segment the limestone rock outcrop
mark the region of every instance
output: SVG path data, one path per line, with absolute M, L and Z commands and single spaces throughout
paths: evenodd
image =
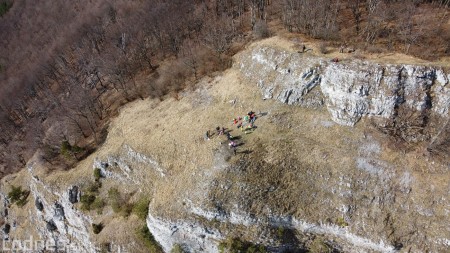
M 243 54 L 236 63 L 244 75 L 256 83 L 261 90 L 264 98 L 272 98 L 284 103 L 308 106 L 311 102 L 305 104 L 305 101 L 323 101 L 331 115 L 333 120 L 339 124 L 352 126 L 365 116 L 389 118 L 394 116 L 399 105 L 405 105 L 414 110 L 421 112 L 431 110 L 443 117 L 447 117 L 450 105 L 450 89 L 447 84 L 450 77 L 442 68 L 429 66 L 421 66 L 382 64 L 359 60 L 345 60 L 338 62 L 332 62 L 324 58 L 288 52 L 270 47 L 261 46 L 252 50 L 250 54 Z

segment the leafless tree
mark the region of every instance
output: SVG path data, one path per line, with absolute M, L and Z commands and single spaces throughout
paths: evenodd
M 252 30 L 258 20 L 266 20 L 267 16 L 266 8 L 269 3 L 269 1 L 267 0 L 250 0 L 250 6 L 251 26 Z
M 182 57 L 182 62 L 192 70 L 195 80 L 197 80 L 198 76 L 198 70 L 200 66 L 201 62 L 200 55 L 198 52 L 200 50 L 198 42 L 194 42 L 189 40 L 184 43 L 182 47 L 181 53 Z
M 411 46 L 415 44 L 420 36 L 422 35 L 423 29 L 422 25 L 421 20 L 414 17 L 416 12 L 417 8 L 415 4 L 411 2 L 409 3 L 405 2 L 402 7 L 402 9 L 399 14 L 398 25 L 397 30 L 400 37 L 404 44 L 404 52 L 407 53 L 409 52 Z
M 220 16 L 222 17 L 217 17 L 211 20 L 204 26 L 203 33 L 203 41 L 204 45 L 211 49 L 214 53 L 215 52 L 220 61 L 222 61 L 222 57 L 225 52 L 229 49 L 232 43 L 232 40 L 235 34 L 232 25 L 231 18 L 226 16 Z
M 362 20 L 361 2 L 363 1 L 359 0 L 350 0 L 348 4 L 352 12 L 353 17 L 355 22 L 356 35 L 359 35 L 360 31 L 361 28 L 360 28 Z
M 367 0 L 366 5 L 367 19 L 366 24 L 363 30 L 363 34 L 367 43 L 373 44 L 378 37 L 382 30 L 387 27 L 386 18 L 386 5 L 380 0 Z
M 319 0 L 315 1 L 311 0 L 285 0 L 283 7 L 283 16 L 285 20 L 285 24 L 289 30 L 293 30 L 293 28 L 299 32 L 305 33 L 313 37 L 322 38 L 328 38 L 337 37 L 338 26 L 337 19 L 340 3 L 339 1 L 323 0 Z

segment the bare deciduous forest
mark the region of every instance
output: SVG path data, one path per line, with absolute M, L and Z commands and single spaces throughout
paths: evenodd
M 69 168 L 94 150 L 104 140 L 109 119 L 116 114 L 120 106 L 133 100 L 151 97 L 163 99 L 165 95 L 171 94 L 176 97 L 179 91 L 194 83 L 198 78 L 229 67 L 232 55 L 251 40 L 269 36 L 271 31 L 281 28 L 294 33 L 300 33 L 335 44 L 357 47 L 368 52 L 399 52 L 430 60 L 450 56 L 449 0 L 246 0 L 177 0 L 125 1 L 89 0 L 59 1 L 42 0 L 36 1 L 9 0 L 0 2 L 0 125 L 0 177 L 23 167 L 28 159 L 37 151 L 41 161 L 47 163 L 49 168 Z

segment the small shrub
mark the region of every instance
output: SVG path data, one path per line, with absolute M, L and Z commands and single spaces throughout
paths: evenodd
M 128 217 L 131 212 L 133 208 L 133 205 L 127 202 L 121 195 L 117 188 L 114 187 L 109 189 L 108 194 L 108 202 L 112 208 L 114 212 L 120 214 L 121 216 Z
M 28 201 L 29 200 L 27 200 L 30 193 L 30 191 L 24 191 L 23 194 L 22 198 L 17 201 L 16 204 L 18 207 L 22 207 L 25 206 Z
M 325 42 L 321 42 L 319 45 L 319 49 L 320 53 L 325 54 L 329 53 L 328 52 L 328 49 L 327 48 L 328 44 Z
M 104 200 L 99 197 L 96 197 L 95 199 L 90 206 L 91 208 L 99 211 L 100 214 L 103 208 L 104 208 L 105 204 Z
M 61 143 L 60 152 L 66 159 L 69 159 L 74 158 L 75 154 L 82 152 L 84 149 L 76 145 L 72 146 L 71 147 L 70 143 L 66 140 Z
M 111 198 L 117 198 L 121 195 L 120 194 L 119 190 L 115 187 L 111 187 L 108 191 L 108 197 Z
M 95 168 L 94 171 L 94 177 L 95 181 L 99 181 L 102 176 L 101 174 L 101 170 L 99 168 Z
M 89 194 L 84 194 L 80 197 L 80 201 L 82 205 L 81 208 L 83 210 L 90 211 L 92 207 L 91 205 L 95 202 L 96 198 L 96 196 L 88 193 Z
M 98 193 L 100 188 L 102 187 L 102 186 L 101 182 L 97 181 L 98 182 L 92 182 L 86 186 L 85 191 L 91 193 Z
M 121 207 L 118 213 L 120 215 L 124 217 L 128 217 L 131 213 L 133 209 L 133 205 L 130 203 L 124 203 Z
M 110 242 L 105 242 L 101 244 L 98 250 L 99 250 L 100 253 L 104 253 L 111 252 L 112 249 L 111 244 Z
M 219 252 L 224 253 L 267 253 L 266 248 L 262 245 L 256 245 L 250 242 L 245 242 L 238 238 L 231 238 L 224 241 L 219 244 Z
M 399 148 L 403 145 L 406 146 L 416 144 L 416 145 L 422 142 L 430 140 L 430 118 L 423 113 L 413 110 L 412 110 L 407 106 L 400 105 L 396 112 L 396 117 L 388 120 L 380 124 L 373 123 L 380 131 L 387 135 L 391 137 L 393 143 L 395 148 Z
M 8 193 L 8 197 L 9 201 L 13 204 L 15 203 L 17 206 L 22 207 L 27 203 L 27 199 L 30 193 L 30 192 L 26 190 L 22 190 L 21 186 L 15 187 L 17 186 L 12 186 L 10 192 Z
M 295 230 L 296 229 L 292 229 L 280 226 L 281 227 L 276 228 L 274 232 L 275 232 L 276 238 L 275 238 L 279 243 L 284 244 L 288 244 L 297 241 L 297 234 Z
M 278 227 L 277 232 L 278 239 L 279 238 L 283 238 L 285 232 L 284 227 L 280 227 L 282 226 Z
M 104 227 L 105 226 L 101 223 L 97 224 L 93 223 L 92 225 L 93 233 L 95 234 L 99 234 L 102 230 Z
M 138 236 L 149 250 L 149 252 L 158 253 L 163 252 L 162 248 L 154 238 L 150 231 L 149 231 L 148 227 L 144 225 L 139 229 L 137 230 L 137 234 Z
M 325 242 L 322 238 L 318 237 L 316 237 L 311 244 L 309 248 L 309 252 L 314 253 L 332 253 L 333 251 L 333 249 L 328 245 Z
M 336 219 L 336 224 L 341 227 L 345 227 L 349 225 L 348 224 L 343 217 L 340 217 Z
M 21 186 L 17 187 L 16 186 L 12 186 L 10 192 L 8 193 L 8 197 L 11 202 L 14 203 L 20 199 L 22 195 L 22 191 Z
M 176 243 L 172 249 L 171 248 L 171 253 L 185 253 L 185 252 L 181 245 L 177 244 Z
M 6 13 L 7 13 L 12 6 L 12 3 L 10 3 L 6 1 L 2 1 L 0 4 L 0 17 L 1 17 Z
M 71 151 L 74 153 L 79 153 L 85 150 L 83 149 L 85 148 L 78 147 L 80 146 L 74 145 L 76 146 L 72 146 Z
M 139 217 L 141 220 L 145 220 L 148 214 L 149 203 L 150 201 L 146 198 L 141 198 L 139 201 L 134 204 L 132 211 L 132 213 Z
M 64 141 L 61 143 L 60 152 L 65 158 L 70 159 L 71 155 L 70 149 L 71 151 L 71 146 L 69 142 L 68 141 Z
M 101 182 L 91 182 L 86 186 L 85 186 L 82 192 L 83 192 L 80 198 L 81 205 L 81 209 L 84 210 L 89 211 L 93 209 L 97 209 L 100 213 L 102 211 L 101 210 L 104 206 L 105 205 L 103 200 L 99 198 L 97 198 L 97 196 L 102 185 Z

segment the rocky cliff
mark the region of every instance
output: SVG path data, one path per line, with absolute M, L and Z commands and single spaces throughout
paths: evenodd
M 450 89 L 447 85 L 450 77 L 442 68 L 433 66 L 421 66 L 382 64 L 356 59 L 346 59 L 342 61 L 335 62 L 327 58 L 323 58 L 306 54 L 278 50 L 272 47 L 264 46 L 253 49 L 251 53 L 242 57 L 237 65 L 245 76 L 256 82 L 261 91 L 264 98 L 272 98 L 291 105 L 318 106 L 324 103 L 330 113 L 333 120 L 339 124 L 352 126 L 365 116 L 389 118 L 394 116 L 398 107 L 402 104 L 406 105 L 412 110 L 423 112 L 427 110 L 431 110 L 442 116 L 447 118 L 450 105 Z M 316 86 L 318 87 L 312 95 L 309 94 Z
M 107 140 L 102 147 L 72 170 L 48 174 L 37 153 L 26 169 L 2 181 L 3 238 L 20 243 L 30 235 L 60 245 L 58 249 L 72 247 L 81 252 L 112 251 L 144 252 L 149 251 L 135 232 L 143 223 L 166 253 L 177 245 L 187 252 L 217 252 L 233 238 L 264 247 L 270 252 L 395 252 L 447 252 L 450 248 L 450 177 L 448 161 L 436 160 L 416 148 L 400 149 L 387 145 L 393 137 L 379 132 L 371 120 L 378 126 L 385 126 L 408 110 L 433 120 L 437 130 L 426 133 L 435 136 L 439 125 L 447 120 L 450 100 L 449 74 L 441 67 L 382 64 L 354 59 L 332 62 L 323 56 L 296 53 L 291 44 L 281 48 L 273 38 L 251 46 L 236 56 L 233 67 L 219 75 L 201 80 L 194 89 L 163 101 L 147 100 L 134 102 L 124 107 L 118 117 L 111 123 Z M 110 206 L 111 188 L 117 188 L 129 203 L 135 203 L 143 196 L 151 200 L 145 223 L 139 220 L 134 213 L 122 216 Z M 96 190 L 97 198 L 105 199 L 105 206 L 95 210 L 83 209 L 79 199 L 89 194 L 89 182 L 93 182 L 94 168 L 99 170 L 101 183 Z M 10 204 L 6 196 L 12 185 L 20 185 L 31 192 L 24 207 Z M 253 131 L 245 133 L 232 124 L 232 119 L 247 114 L 252 109 L 258 116 Z M 239 145 L 235 156 L 228 147 L 226 137 L 215 133 L 208 139 L 204 138 L 205 131 L 214 129 L 218 125 L 227 127 Z M 99 233 L 93 232 L 92 223 L 104 225 Z

